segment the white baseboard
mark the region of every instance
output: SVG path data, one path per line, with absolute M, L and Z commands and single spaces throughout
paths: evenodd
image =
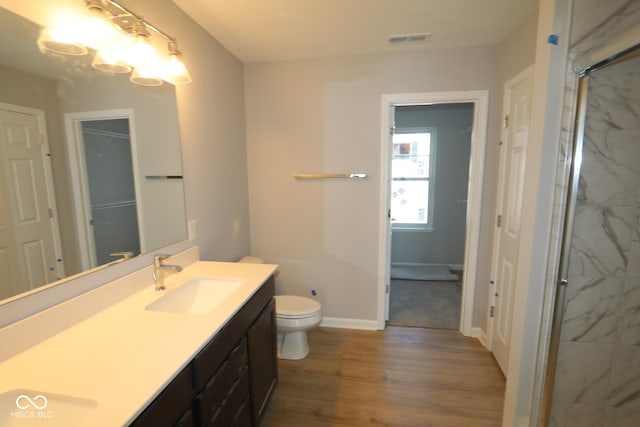
M 346 318 L 342 318 L 324 317 L 320 325 L 321 327 L 340 328 L 352 329 L 365 330 L 378 330 L 378 322 L 373 320 L 351 319 Z
M 391 265 L 394 266 L 427 266 L 446 265 L 449 269 L 456 270 L 463 270 L 463 264 L 447 264 L 427 263 L 423 263 L 403 262 L 392 262 Z
M 477 327 L 473 327 L 471 330 L 471 336 L 477 338 L 484 347 L 488 349 L 488 346 L 487 337 L 485 333 L 481 328 Z

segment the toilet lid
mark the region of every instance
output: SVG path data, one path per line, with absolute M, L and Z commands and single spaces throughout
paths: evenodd
M 276 304 L 276 313 L 277 317 L 286 318 L 296 318 L 313 316 L 321 311 L 321 304 L 312 299 L 298 296 L 286 295 L 275 296 Z

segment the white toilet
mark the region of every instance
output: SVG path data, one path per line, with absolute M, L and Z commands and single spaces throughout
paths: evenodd
M 306 334 L 306 331 L 319 325 L 322 320 L 322 309 L 321 304 L 312 299 L 304 297 L 289 295 L 275 295 L 276 309 L 276 318 L 278 338 L 278 357 L 282 359 L 298 360 L 303 359 L 309 354 L 309 347 Z M 263 263 L 263 259 L 248 256 L 241 259 L 239 262 L 248 263 Z
M 298 296 L 288 295 L 276 295 L 276 318 L 278 334 L 278 358 L 285 359 L 297 360 L 305 358 L 309 352 L 309 347 L 307 339 L 306 331 L 319 325 L 322 320 L 321 304 L 312 299 Z

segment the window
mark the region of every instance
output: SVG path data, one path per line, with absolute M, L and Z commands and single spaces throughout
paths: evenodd
M 392 138 L 393 150 L 392 156 L 391 211 L 391 220 L 393 229 L 402 229 L 433 230 L 433 216 L 432 212 L 433 190 L 433 180 L 435 160 L 435 141 L 432 129 L 397 129 Z

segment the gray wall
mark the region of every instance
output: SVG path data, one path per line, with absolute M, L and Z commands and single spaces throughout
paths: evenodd
M 279 291 L 307 296 L 314 289 L 327 317 L 373 321 L 377 319 L 378 295 L 378 264 L 380 207 L 381 117 L 382 94 L 395 93 L 495 89 L 495 47 L 476 47 L 316 60 L 247 64 L 245 68 L 247 139 L 251 209 L 252 253 L 280 265 Z M 368 180 L 296 182 L 290 175 L 295 172 L 352 172 L 368 172 Z M 490 263 L 491 240 L 481 240 L 480 262 Z M 486 168 L 488 174 L 496 173 L 492 168 Z
M 493 174 L 485 174 L 483 197 L 483 203 L 489 207 L 483 215 L 487 215 L 485 226 L 480 229 L 481 239 L 493 241 L 495 228 L 496 208 L 498 180 L 497 173 L 499 165 L 499 154 L 497 141 L 501 138 L 503 112 L 502 107 L 504 87 L 507 81 L 533 64 L 535 60 L 536 49 L 537 13 L 534 13 L 526 20 L 507 38 L 497 46 L 496 91 L 491 95 L 496 105 L 496 111 L 489 124 L 492 137 L 488 140 L 485 161 L 485 168 L 497 171 Z M 476 302 L 473 323 L 486 333 L 488 333 L 488 318 L 490 295 L 490 288 L 488 284 L 491 277 L 491 262 L 479 262 L 478 269 L 476 295 Z
M 421 106 L 402 106 L 395 109 L 395 129 L 428 127 L 436 129 L 436 163 L 434 181 L 433 231 L 423 231 L 393 230 L 392 237 L 391 262 L 462 265 L 464 261 L 466 218 L 466 205 L 459 202 L 467 199 L 471 136 L 471 127 L 473 123 L 473 104 L 438 104 Z

